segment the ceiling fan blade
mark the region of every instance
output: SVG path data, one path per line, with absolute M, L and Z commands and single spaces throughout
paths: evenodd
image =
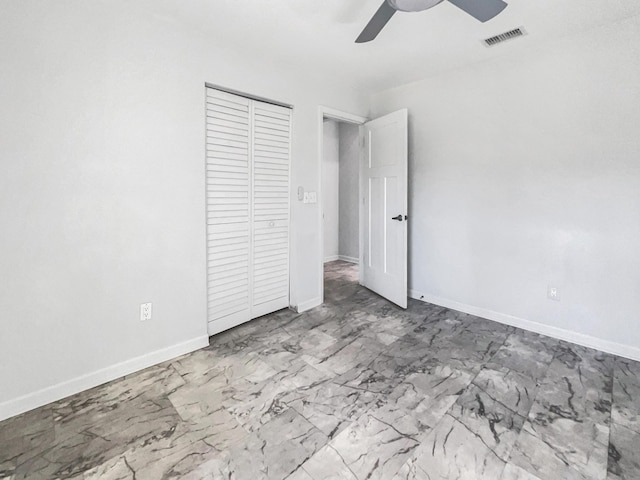
M 377 11 L 356 40 L 356 43 L 363 43 L 371 41 L 376 38 L 379 33 L 395 13 L 397 11 L 385 0 L 381 6 Z
M 449 0 L 449 2 L 475 18 L 481 22 L 485 22 L 495 17 L 507 7 L 507 3 L 501 0 Z

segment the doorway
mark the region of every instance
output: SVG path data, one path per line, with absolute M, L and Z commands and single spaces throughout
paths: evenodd
M 339 260 L 357 264 L 359 257 L 359 223 L 358 198 L 359 176 L 359 125 L 328 119 L 324 119 L 323 124 L 324 135 L 323 142 L 323 185 L 322 197 L 324 229 L 324 263 Z
M 408 260 L 407 256 L 408 184 L 408 109 L 402 109 L 368 121 L 364 118 L 341 113 L 319 107 L 319 163 L 321 215 L 320 219 L 322 272 L 320 282 L 323 302 L 325 297 L 325 266 L 330 262 L 353 262 L 357 257 L 357 282 L 403 308 L 407 308 L 407 282 Z M 346 249 L 355 244 L 354 231 L 358 232 L 358 248 Z
M 365 123 L 366 118 L 321 108 L 321 153 L 320 172 L 321 186 L 320 190 L 322 246 L 322 285 L 323 299 L 325 294 L 325 278 L 337 270 L 348 271 L 352 281 L 359 282 L 360 245 L 359 192 L 361 148 L 360 126 Z

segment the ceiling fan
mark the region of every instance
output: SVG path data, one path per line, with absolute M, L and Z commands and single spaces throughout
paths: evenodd
M 431 8 L 445 0 L 384 0 L 381 6 L 374 15 L 355 42 L 358 43 L 363 43 L 371 41 L 376 38 L 378 34 L 396 12 L 396 11 L 409 12 L 415 12 L 425 10 Z M 506 8 L 507 4 L 502 0 L 447 0 L 451 3 L 475 18 L 481 22 L 485 22 L 493 18 Z

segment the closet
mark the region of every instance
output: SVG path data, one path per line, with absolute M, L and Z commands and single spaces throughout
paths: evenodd
M 252 99 L 206 87 L 206 159 L 208 327 L 210 336 L 252 319 L 289 306 L 290 153 L 291 131 L 291 112 L 289 108 Z

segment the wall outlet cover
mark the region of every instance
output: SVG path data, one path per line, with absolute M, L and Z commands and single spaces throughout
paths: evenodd
M 152 303 L 144 303 L 140 305 L 140 321 L 146 321 L 151 320 L 152 314 Z
M 547 295 L 550 300 L 559 301 L 560 301 L 560 291 L 559 287 L 550 285 L 549 284 L 547 292 Z

